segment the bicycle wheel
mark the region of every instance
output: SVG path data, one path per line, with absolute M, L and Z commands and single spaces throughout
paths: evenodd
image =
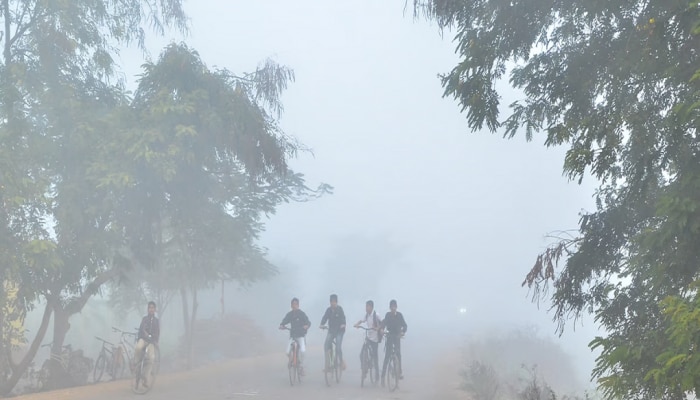
M 370 377 L 370 380 L 373 385 L 377 384 L 379 378 L 378 374 L 379 372 L 375 366 L 378 365 L 378 360 L 376 361 L 377 354 L 371 354 L 375 352 L 370 350 L 369 353 L 369 362 L 368 373 Z
M 336 383 L 340 383 L 340 381 L 342 374 L 342 364 L 341 360 L 339 360 L 337 356 L 337 352 L 336 351 L 334 358 L 335 366 L 334 370 Z
M 143 372 L 145 364 L 145 354 L 142 354 L 141 358 L 142 359 L 136 362 L 133 374 L 132 381 L 132 391 L 137 394 L 141 394 L 145 393 L 145 389 L 142 384 L 143 378 Z
M 297 381 L 299 383 L 301 383 L 302 379 L 302 367 L 300 363 L 300 359 L 299 348 L 298 346 L 296 349 L 296 361 L 295 365 Z
M 106 365 L 106 355 L 103 350 L 99 355 L 95 363 L 93 374 L 93 383 L 98 383 L 101 379 L 104 373 Z
M 364 387 L 364 383 L 370 368 L 369 346 L 365 343 L 364 343 L 360 353 L 361 369 L 361 387 Z
M 390 391 L 393 392 L 398 388 L 400 375 L 399 374 L 399 363 L 397 355 L 391 355 L 390 362 L 388 371 L 388 386 Z
M 327 386 L 331 386 L 330 385 L 332 378 L 334 358 L 333 355 L 332 350 L 328 350 L 327 352 L 326 350 L 325 363 L 324 373 L 325 381 Z
M 292 344 L 292 349 L 289 354 L 289 360 L 288 364 L 289 376 L 290 385 L 293 386 L 296 379 L 296 374 L 298 374 L 296 362 L 295 351 L 296 346 Z
M 135 365 L 132 386 L 132 392 L 139 394 L 145 394 L 153 388 L 159 368 L 160 360 L 160 355 L 159 348 L 154 345 L 147 345 L 141 356 L 141 360 Z M 150 365 L 150 372 L 149 376 L 145 376 L 146 372 L 149 368 L 149 359 L 148 352 L 154 352 L 153 359 L 153 365 Z

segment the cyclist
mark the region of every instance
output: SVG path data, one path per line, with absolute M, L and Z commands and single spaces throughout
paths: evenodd
M 134 360 L 137 364 L 143 356 L 143 353 L 147 346 L 149 346 L 148 357 L 148 361 L 144 373 L 143 382 L 143 386 L 147 388 L 149 384 L 148 379 L 150 376 L 152 366 L 155 360 L 155 353 L 154 346 L 158 344 L 160 332 L 159 319 L 155 316 L 156 306 L 155 302 L 151 301 L 148 304 L 148 314 L 142 318 L 138 333 L 138 340 L 134 352 Z
M 364 318 L 358 321 L 353 327 L 358 328 L 363 325 L 367 328 L 372 330 L 368 331 L 367 335 L 369 343 L 372 362 L 374 366 L 375 383 L 379 376 L 378 357 L 378 346 L 382 338 L 381 325 L 382 321 L 376 313 L 374 309 L 374 304 L 372 300 L 368 300 L 366 303 L 366 312 Z
M 298 362 L 300 375 L 304 376 L 303 363 L 305 348 L 305 336 L 310 325 L 310 321 L 307 315 L 303 311 L 299 309 L 299 301 L 296 297 L 291 300 L 291 306 L 292 310 L 287 313 L 280 324 L 279 328 L 280 330 L 284 329 L 287 324 L 291 324 L 290 329 L 290 339 L 294 340 L 298 344 L 299 354 Z M 286 351 L 288 355 L 291 351 L 292 342 L 290 340 Z
M 397 311 L 397 301 L 392 299 L 390 302 L 390 311 L 386 313 L 385 317 L 381 324 L 383 329 L 387 330 L 387 340 L 386 345 L 389 350 L 392 345 L 398 358 L 399 364 L 399 371 L 400 379 L 403 379 L 400 345 L 400 338 L 407 332 L 407 325 L 402 314 Z M 386 372 L 391 352 L 386 351 L 382 371 L 382 386 L 385 386 L 385 380 Z
M 346 326 L 346 318 L 342 307 L 338 305 L 338 298 L 336 294 L 330 294 L 330 307 L 328 307 L 321 321 L 321 329 L 328 321 L 328 331 L 324 345 L 324 350 L 327 351 L 331 350 L 333 338 L 336 342 L 336 346 L 337 358 L 341 363 L 343 371 L 346 367 L 342 354 L 342 342 Z M 326 372 L 331 366 L 326 365 Z

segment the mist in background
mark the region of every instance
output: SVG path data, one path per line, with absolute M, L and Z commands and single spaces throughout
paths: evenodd
M 254 319 L 270 342 L 283 352 L 286 335 L 276 328 L 296 296 L 313 323 L 308 338 L 309 346 L 321 346 L 324 334 L 317 329 L 331 293 L 336 293 L 351 325 L 363 315 L 365 301 L 372 298 L 380 315 L 388 311 L 388 300 L 396 299 L 409 327 L 402 351 L 414 360 L 458 343 L 467 337 L 529 327 L 560 345 L 571 358 L 583 385 L 587 382 L 595 357 L 586 346 L 597 332 L 590 318 L 558 338 L 546 304 L 538 309 L 521 283 L 536 257 L 552 240 L 545 237 L 550 232 L 577 228 L 579 210 L 592 208 L 593 181 L 571 184 L 561 175 L 564 148 L 544 148 L 541 137 L 528 144 L 522 136 L 509 141 L 497 135 L 470 133 L 455 101 L 443 98 L 438 73 L 447 72 L 456 62 L 450 33 L 441 38 L 434 25 L 413 21 L 401 1 L 324 2 L 320 1 L 198 1 L 185 5 L 195 28 L 186 40 L 209 66 L 220 66 L 236 71 L 250 71 L 268 56 L 294 69 L 297 80 L 283 96 L 282 128 L 313 150 L 292 161 L 291 168 L 305 173 L 308 183 L 326 182 L 334 186 L 334 194 L 312 202 L 284 204 L 268 222 L 262 241 L 280 272 L 273 280 L 244 288 L 227 283 L 222 294 L 220 286 L 200 296 L 200 315 L 202 319 L 219 317 L 222 311 L 242 313 Z M 147 308 L 127 314 L 115 312 L 106 297 L 91 299 L 83 313 L 73 317 L 66 343 L 80 343 L 87 353 L 96 355 L 100 347 L 94 335 L 112 339 L 110 326 L 134 329 Z M 163 316 L 163 352 L 176 349 L 181 327 L 180 298 L 174 298 Z M 134 87 L 142 54 L 126 48 L 120 55 L 126 81 Z M 362 334 L 349 327 L 345 341 L 348 351 L 360 346 Z M 155 57 L 167 41 L 149 41 L 149 49 Z M 31 314 L 26 325 L 30 331 L 36 329 L 40 315 Z M 514 92 L 501 99 L 507 105 L 518 96 Z

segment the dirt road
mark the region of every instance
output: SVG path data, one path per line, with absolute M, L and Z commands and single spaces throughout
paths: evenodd
M 356 346 L 349 346 L 345 350 L 348 366 L 340 383 L 326 387 L 322 372 L 322 351 L 318 348 L 308 348 L 306 363 L 306 377 L 300 386 L 289 387 L 285 355 L 279 353 L 250 358 L 231 360 L 189 371 L 160 375 L 152 391 L 143 397 L 131 393 L 128 381 L 107 382 L 83 387 L 17 397 L 21 400 L 85 400 L 89 399 L 108 400 L 148 398 L 153 400 L 248 399 L 283 399 L 287 400 L 332 399 L 408 399 L 464 399 L 464 394 L 457 389 L 459 364 L 457 354 L 447 352 L 430 358 L 414 356 L 405 351 L 404 367 L 405 377 L 398 390 L 392 393 L 380 387 L 361 388 Z

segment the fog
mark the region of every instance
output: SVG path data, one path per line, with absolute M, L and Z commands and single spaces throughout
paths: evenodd
M 409 360 L 421 360 L 472 337 L 531 327 L 560 345 L 571 357 L 582 385 L 587 384 L 595 355 L 586 347 L 597 331 L 590 318 L 574 328 L 572 323 L 559 338 L 545 302 L 539 309 L 521 283 L 540 252 L 552 241 L 545 236 L 554 231 L 576 229 L 580 210 L 593 208 L 593 182 L 589 179 L 578 185 L 561 176 L 564 148 L 544 148 L 542 136 L 528 143 L 522 136 L 509 140 L 486 132 L 470 133 L 455 101 L 443 98 L 438 73 L 448 72 L 457 62 L 450 33 L 441 37 L 435 25 L 413 20 L 401 1 L 193 1 L 186 3 L 193 30 L 185 42 L 197 50 L 207 65 L 248 72 L 268 56 L 294 69 L 297 78 L 282 98 L 284 109 L 280 126 L 313 150 L 291 161 L 292 169 L 304 173 L 309 184 L 330 183 L 335 193 L 310 202 L 284 204 L 267 222 L 261 242 L 280 271 L 275 280 L 241 288 L 230 282 L 224 290 L 224 309 L 253 317 L 273 346 L 283 350 L 287 335 L 276 330 L 294 295 L 313 322 L 308 346 L 320 346 L 324 335 L 317 328 L 331 293 L 336 293 L 351 324 L 363 316 L 365 300 L 372 299 L 381 315 L 388 310 L 388 301 L 396 298 L 409 327 L 402 347 Z M 81 315 L 73 316 L 67 342 L 110 335 L 110 325 L 133 329 L 144 312 L 118 316 L 110 314 L 107 298 L 94 297 Z M 163 348 L 176 348 L 180 328 L 179 299 L 175 298 L 164 317 Z M 124 49 L 120 60 L 129 85 L 134 86 L 142 59 L 139 50 Z M 211 318 L 221 314 L 220 287 L 201 297 L 200 318 Z M 169 40 L 184 40 L 177 34 L 164 39 L 146 42 L 154 58 Z M 347 349 L 358 348 L 362 334 L 349 328 L 345 341 Z M 518 94 L 505 92 L 502 104 L 509 104 Z M 39 318 L 34 312 L 27 323 L 31 332 Z M 96 342 L 85 350 L 94 353 L 100 349 Z

